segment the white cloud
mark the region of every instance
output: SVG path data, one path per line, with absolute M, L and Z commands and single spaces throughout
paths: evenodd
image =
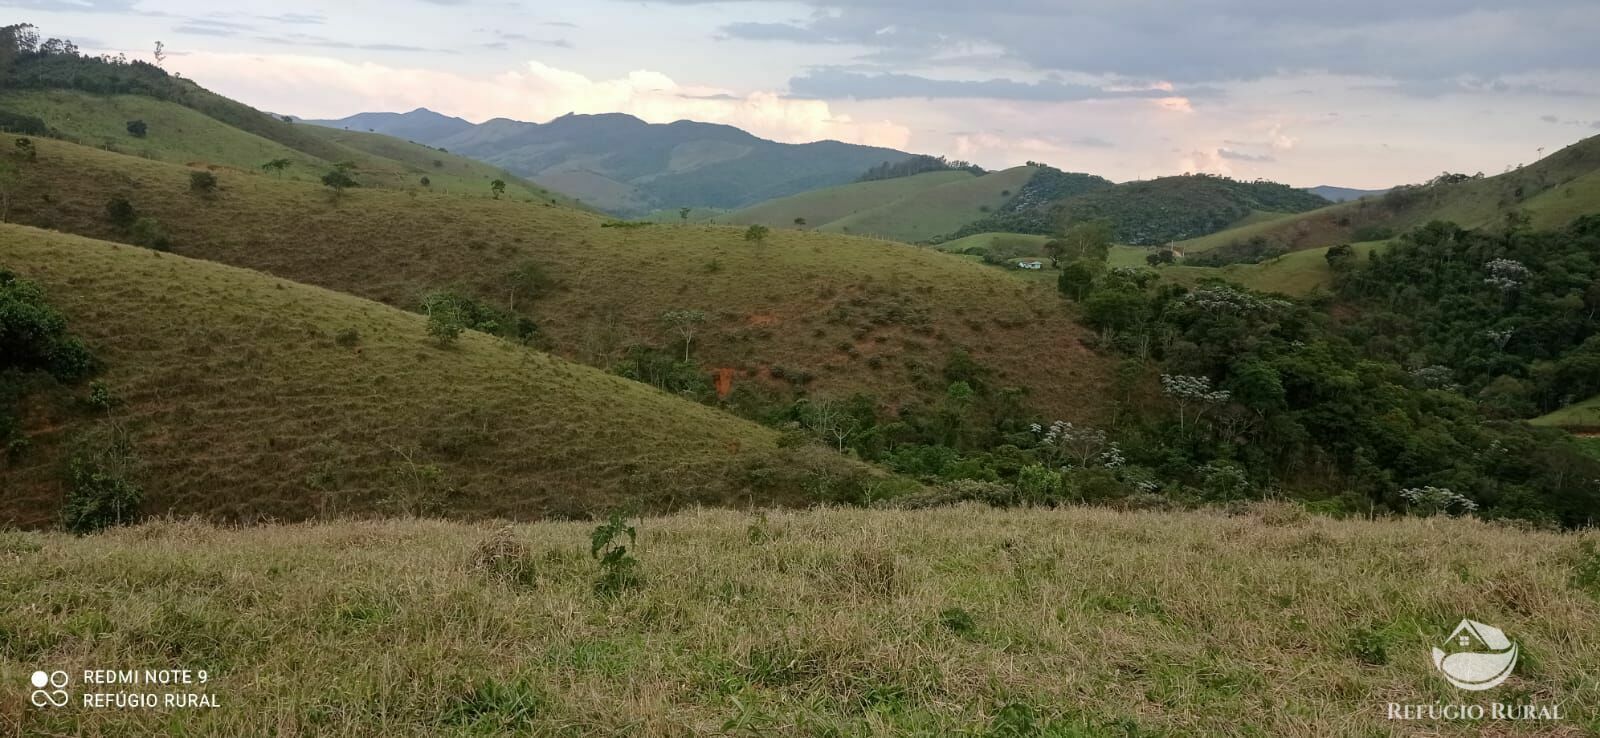
M 733 125 L 763 137 L 791 143 L 828 139 L 902 149 L 908 145 L 911 130 L 890 120 L 861 121 L 834 111 L 826 101 L 789 99 L 772 92 L 759 91 L 737 96 L 724 89 L 681 85 L 662 73 L 642 69 L 614 79 L 599 80 L 531 60 L 522 68 L 482 78 L 425 69 L 407 69 L 315 56 L 197 52 L 169 61 L 169 66 L 211 89 L 263 109 L 311 118 L 334 118 L 366 111 L 402 111 L 423 107 L 476 121 L 503 116 L 539 123 L 567 113 L 628 113 L 650 122 L 665 123 L 685 119 Z

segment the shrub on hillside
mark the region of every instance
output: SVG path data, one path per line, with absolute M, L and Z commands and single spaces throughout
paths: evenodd
M 171 241 L 164 228 L 158 220 L 152 217 L 145 216 L 137 218 L 129 230 L 129 239 L 136 245 L 159 251 L 167 251 L 171 245 Z
M 32 116 L 0 110 L 0 130 L 16 134 L 42 136 L 49 135 L 49 128 L 42 119 Z
M 69 460 L 67 474 L 68 494 L 61 512 L 63 525 L 69 531 L 80 534 L 92 533 L 110 527 L 137 522 L 144 492 L 135 479 L 140 462 L 125 431 L 113 426 L 80 441 L 78 449 Z
M 127 132 L 131 135 L 138 138 L 143 138 L 147 136 L 148 126 L 143 120 L 133 120 L 127 122 L 126 127 Z
M 107 202 L 106 211 L 108 221 L 119 230 L 125 231 L 132 227 L 139 217 L 136 209 L 126 197 L 115 197 Z
M 218 179 L 215 174 L 209 171 L 192 171 L 190 174 L 190 191 L 202 194 L 210 194 L 215 192 L 218 187 Z

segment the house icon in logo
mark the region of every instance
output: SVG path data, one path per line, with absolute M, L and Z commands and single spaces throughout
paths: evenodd
M 1436 647 L 1432 649 L 1433 664 L 1452 685 L 1465 690 L 1480 691 L 1498 686 L 1510 676 L 1518 659 L 1518 647 L 1499 629 L 1467 618 L 1459 624 L 1444 644 L 1450 651 Z

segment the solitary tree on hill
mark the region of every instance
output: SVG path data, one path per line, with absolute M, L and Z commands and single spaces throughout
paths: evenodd
M 133 120 L 127 122 L 126 127 L 127 132 L 131 135 L 138 138 L 145 138 L 148 128 L 146 123 L 142 120 Z
M 675 310 L 663 314 L 662 319 L 667 326 L 677 332 L 684 341 L 684 362 L 689 361 L 692 341 L 699 329 L 707 320 L 706 314 L 698 310 Z
M 332 191 L 335 200 L 340 199 L 346 189 L 358 187 L 359 183 L 350 176 L 346 165 L 340 164 L 321 177 L 321 182 Z
M 807 224 L 807 220 L 803 217 L 796 217 L 793 222 L 797 227 L 804 228 Z
M 744 234 L 744 240 L 759 245 L 763 245 L 766 239 L 770 234 L 770 230 L 767 226 L 756 224 L 758 225 L 751 225 Z
M 684 207 L 679 209 L 680 220 L 686 225 L 692 212 L 692 208 Z
M 501 179 L 496 179 L 491 182 L 490 186 L 494 199 L 498 200 L 505 191 L 506 189 L 506 182 Z
M 265 163 L 260 167 L 263 171 L 272 173 L 281 177 L 282 173 L 293 163 L 288 159 L 280 158 Z

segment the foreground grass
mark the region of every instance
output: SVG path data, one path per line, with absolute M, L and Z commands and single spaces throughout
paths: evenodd
M 1600 728 L 1594 665 L 1600 662 L 1600 562 L 1582 548 L 1597 535 L 1534 533 L 1462 520 L 1344 521 L 1310 519 L 1271 507 L 1235 517 L 1209 513 L 1125 513 L 1099 509 L 1024 511 L 955 508 L 929 511 L 694 512 L 639 523 L 643 586 L 609 599 L 595 596 L 586 522 L 506 527 L 418 521 L 225 529 L 165 521 L 90 538 L 14 533 L 0 537 L 0 680 L 20 686 L 34 669 L 207 668 L 221 705 L 213 710 L 41 710 L 25 706 L 24 690 L 7 688 L 0 699 L 0 725 L 17 734 L 328 735 L 1253 735 L 1589 735 Z M 1458 693 L 1432 671 L 1428 652 L 1464 616 L 1495 624 L 1517 641 L 1524 655 L 1515 677 L 1492 693 Z M 1384 702 L 1487 701 L 1562 703 L 1569 718 L 1560 724 L 1391 723 L 1381 716 Z

